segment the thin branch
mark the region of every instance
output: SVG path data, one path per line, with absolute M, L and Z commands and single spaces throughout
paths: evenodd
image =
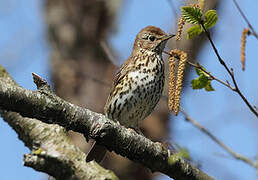
M 228 82 L 225 82 L 211 74 L 211 73 L 205 70 L 200 64 L 196 64 L 192 63 L 189 61 L 186 62 L 191 66 L 195 67 L 201 70 L 209 76 L 210 79 L 211 77 L 211 80 L 214 80 L 224 85 L 229 88 L 233 91 L 235 91 L 235 88 L 231 86 Z
M 224 82 L 224 81 L 216 77 L 209 72 L 204 69 L 200 64 L 195 64 L 189 61 L 186 62 L 190 65 L 190 66 L 195 67 L 201 70 L 208 75 L 210 76 L 208 77 L 212 79 L 210 80 L 214 80 L 224 85 L 234 91 L 235 91 L 235 88 L 231 86 L 228 82 L 229 81 Z M 173 55 L 168 52 L 164 51 L 163 51 L 164 53 L 170 56 L 171 56 Z
M 208 39 L 211 44 L 214 51 L 218 59 L 222 66 L 224 66 L 224 67 L 228 73 L 231 77 L 232 80 L 235 87 L 235 91 L 233 91 L 239 94 L 239 95 L 249 108 L 256 116 L 257 117 L 258 117 L 258 113 L 252 106 L 245 97 L 240 90 L 237 83 L 235 79 L 234 73 L 232 67 L 230 71 L 224 60 L 221 58 L 215 45 L 211 38 L 210 34 L 205 27 L 202 21 L 201 25 L 205 32 Z
M 231 72 L 229 69 L 218 53 L 218 52 L 210 36 L 208 31 L 206 30 L 204 26 L 203 27 L 204 29 L 207 34 L 209 40 L 212 45 L 213 48 L 218 58 L 220 63 L 225 67 L 227 71 L 230 75 L 234 84 L 235 87 L 232 87 L 227 80 L 226 82 L 225 82 L 217 78 L 213 75 L 204 69 L 199 65 L 197 65 L 188 61 L 187 63 L 192 66 L 198 68 L 209 75 L 210 77 L 211 78 L 231 89 L 233 91 L 239 94 L 242 99 L 247 105 L 252 112 L 258 117 L 258 113 L 256 109 L 250 105 L 250 104 L 244 96 L 238 87 L 233 71 L 233 69 L 231 69 Z M 164 51 L 162 51 L 166 54 L 170 56 L 172 56 L 173 55 L 168 52 Z
M 237 159 L 241 160 L 254 167 L 258 169 L 258 163 L 256 163 L 249 159 L 233 151 L 222 142 L 219 140 L 206 129 L 202 126 L 196 121 L 192 118 L 184 111 L 182 107 L 181 106 L 180 110 L 184 115 L 186 120 L 191 123 L 200 130 L 207 135 L 214 141 L 230 154 L 236 159 Z M 202 67 L 199 63 L 197 64 L 192 63 L 188 61 L 187 63 L 192 66 L 198 68 L 207 74 L 208 74 L 211 79 L 215 80 L 229 88 L 233 91 L 236 91 L 236 89 L 230 85 L 228 81 L 225 82 L 219 79 L 203 68 Z M 166 54 L 170 56 L 172 56 L 173 55 L 168 52 L 164 51 L 162 51 Z M 168 100 L 168 98 L 166 97 L 162 97 L 165 98 L 167 102 Z M 254 108 L 256 108 L 255 105 Z
M 91 74 L 86 72 L 80 72 L 80 76 L 81 75 L 93 81 L 94 82 L 95 82 L 105 87 L 111 87 L 111 84 L 98 78 L 94 77 L 95 76 Z
M 100 45 L 110 61 L 111 61 L 111 63 L 117 66 L 118 62 L 118 60 L 116 59 L 111 51 L 110 47 L 106 44 L 108 43 L 102 40 L 101 42 L 100 40 Z
M 118 154 L 127 157 L 132 160 L 138 162 L 154 171 L 159 171 L 175 179 L 205 179 L 209 180 L 214 178 L 212 178 L 200 170 L 194 167 L 181 158 L 176 154 L 161 145 L 161 143 L 155 143 L 139 134 L 124 127 L 115 122 L 108 119 L 103 115 L 75 105 L 68 102 L 48 91 L 30 91 L 6 82 L 6 78 L 2 77 L 0 71 L 0 107 L 3 109 L 20 113 L 23 117 L 36 118 L 46 123 L 53 124 L 53 123 L 58 124 L 64 127 L 68 130 L 72 130 L 84 134 L 86 139 L 91 138 L 97 141 L 101 145 L 106 146 L 110 151 L 114 150 Z M 34 80 L 34 82 L 39 82 L 38 80 Z
M 214 141 L 226 151 L 234 158 L 245 162 L 250 165 L 258 169 L 258 162 L 254 162 L 246 157 L 235 152 L 228 147 L 222 142 L 219 140 L 211 133 L 196 121 L 181 107 L 180 106 L 180 111 L 184 116 L 186 121 L 190 123 L 196 127 L 209 137 Z M 163 98 L 167 103 L 168 101 L 168 97 L 166 96 L 162 96 L 162 100 Z
M 183 108 L 180 108 L 180 110 L 183 114 L 185 118 L 186 121 L 191 123 L 192 125 L 196 127 L 205 134 L 209 137 L 221 147 L 226 151 L 232 156 L 236 159 L 240 160 L 252 166 L 257 169 L 258 169 L 258 163 L 256 163 L 249 159 L 245 157 L 244 156 L 237 153 L 232 150 L 221 141 L 217 138 L 205 128 L 202 126 L 196 121 L 185 112 Z
M 236 0 L 233 0 L 233 2 L 239 12 L 247 24 L 250 29 L 251 29 L 252 33 L 256 39 L 258 39 L 258 35 L 253 27 L 247 18 L 245 14 L 244 14 Z

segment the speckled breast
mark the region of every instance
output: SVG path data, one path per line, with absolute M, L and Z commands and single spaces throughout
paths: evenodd
M 126 82 L 124 81 L 119 94 L 118 92 L 110 101 L 109 106 L 109 110 L 106 115 L 111 119 L 118 121 L 123 125 L 129 127 L 139 127 L 142 120 L 146 118 L 153 110 L 158 102 L 162 94 L 164 83 L 164 64 L 161 56 L 157 55 L 153 55 L 152 57 L 149 57 L 149 60 L 144 62 L 138 62 L 136 65 L 138 70 L 130 72 L 125 76 Z

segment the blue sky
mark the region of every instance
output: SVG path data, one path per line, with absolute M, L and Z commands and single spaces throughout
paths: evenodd
M 49 75 L 50 69 L 49 54 L 51 49 L 46 40 L 46 29 L 43 18 L 43 0 L 29 0 L 25 3 L 17 0 L 8 1 L 0 1 L 0 62 L 10 73 L 19 84 L 28 89 L 35 89 L 31 76 L 31 72 L 36 72 L 50 81 Z M 193 91 L 190 87 L 190 79 L 185 83 L 188 85 L 182 98 L 182 105 L 189 114 L 235 151 L 251 158 L 255 157 L 258 152 L 258 123 L 257 119 L 248 109 L 239 96 L 216 82 L 211 82 L 216 92 L 207 92 L 200 90 Z M 228 65 L 234 68 L 239 86 L 243 93 L 252 104 L 258 106 L 258 92 L 257 73 L 258 62 L 256 58 L 256 51 L 258 42 L 253 36 L 247 38 L 247 53 L 246 71 L 242 73 L 240 63 L 240 36 L 242 30 L 246 25 L 231 1 L 223 1 L 218 12 L 219 19 L 215 31 L 214 41 L 221 55 Z M 195 161 L 200 163 L 203 170 L 217 179 L 232 179 L 241 180 L 257 178 L 255 170 L 244 163 L 233 159 L 221 148 L 189 123 L 185 122 L 183 116 L 179 115 L 170 125 L 173 132 L 171 141 L 189 149 L 191 155 Z M 109 39 L 116 51 L 121 63 L 129 56 L 135 36 L 140 29 L 148 25 L 158 26 L 169 33 L 173 32 L 171 28 L 173 24 L 173 14 L 166 0 L 159 1 L 153 0 L 130 0 L 120 11 L 119 17 L 116 21 L 117 25 L 117 32 Z M 0 150 L 0 159 L 1 179 L 43 179 L 43 174 L 22 166 L 22 158 L 24 153 L 30 152 L 17 137 L 16 133 L 4 122 L 0 120 L 0 139 L 2 146 Z M 218 61 L 208 42 L 197 59 L 211 72 L 223 80 L 231 80 Z M 257 16 L 257 1 L 245 0 L 240 3 L 242 8 L 255 28 L 258 27 Z M 191 78 L 197 77 L 191 69 Z M 157 179 L 168 179 L 165 175 Z M 178 1 L 174 1 L 177 6 Z

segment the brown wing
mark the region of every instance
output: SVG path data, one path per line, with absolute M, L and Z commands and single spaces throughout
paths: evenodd
M 114 87 L 120 82 L 127 73 L 129 69 L 130 63 L 129 63 L 131 59 L 132 58 L 128 58 L 119 69 L 115 76 L 112 87 L 112 91 L 110 92 L 112 92 Z
M 106 106 L 109 106 L 110 98 L 113 96 L 111 96 L 114 91 L 116 86 L 118 85 L 128 72 L 136 70 L 135 69 L 134 63 L 136 58 L 133 58 L 131 55 L 123 64 L 119 69 L 114 79 L 110 93 L 107 99 L 106 104 L 104 110 L 106 112 L 108 107 Z

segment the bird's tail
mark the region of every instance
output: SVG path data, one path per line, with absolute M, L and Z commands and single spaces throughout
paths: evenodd
M 100 145 L 96 144 L 96 141 L 94 141 L 94 142 L 88 154 L 87 153 L 86 162 L 90 162 L 90 161 L 94 160 L 98 163 L 102 162 L 102 161 L 104 158 L 106 154 L 107 150 L 105 147 Z

